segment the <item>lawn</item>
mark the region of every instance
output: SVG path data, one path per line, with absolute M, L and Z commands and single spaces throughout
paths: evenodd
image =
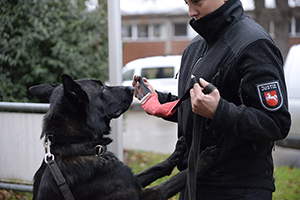
M 280 167 L 276 166 L 274 174 L 276 181 L 275 183 L 276 187 L 276 191 L 273 195 L 273 200 L 300 200 L 300 168 Z M 125 150 L 124 153 L 124 162 L 132 168 L 134 173 L 139 172 L 163 160 L 169 156 L 165 154 L 159 154 L 150 152 L 131 150 L 129 151 Z M 32 199 L 32 193 L 17 192 L 2 190 L 0 190 L 0 199 L 7 200 L 13 200 L 18 199 L 23 200 L 28 199 Z M 156 185 L 162 182 L 169 177 L 165 177 L 158 180 L 151 185 L 152 186 Z M 176 174 L 178 171 L 174 169 L 172 175 Z M 172 200 L 178 199 L 178 195 L 174 197 L 173 196 Z
M 276 181 L 275 183 L 276 189 L 275 193 L 273 195 L 273 200 L 300 200 L 300 168 L 291 168 L 287 166 L 280 166 L 282 167 L 275 166 L 274 174 Z M 167 155 L 141 151 L 124 151 L 124 162 L 132 168 L 134 173 L 139 172 L 167 158 L 169 156 Z M 152 186 L 156 185 L 162 182 L 169 177 L 165 177 L 158 180 L 151 185 Z M 172 175 L 176 174 L 178 171 L 174 169 Z M 174 200 L 179 198 L 177 196 L 171 199 Z

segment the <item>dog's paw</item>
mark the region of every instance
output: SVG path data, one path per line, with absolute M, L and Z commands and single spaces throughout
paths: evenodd
M 165 171 L 166 175 L 170 175 L 172 172 L 175 166 L 179 164 L 183 156 L 186 151 L 186 145 L 183 137 L 182 137 L 178 139 L 175 150 L 173 152 L 167 159 L 160 163 L 161 171 Z
M 200 156 L 200 160 L 206 161 L 210 161 L 213 160 L 213 161 L 217 158 L 219 151 L 219 149 L 215 146 L 210 146 L 212 147 L 207 147 L 206 149 L 201 152 Z
M 173 165 L 177 165 L 182 158 L 185 153 L 187 149 L 184 137 L 183 136 L 181 137 L 177 140 L 176 146 L 174 151 L 170 156 L 168 159 Z
M 202 174 L 212 166 L 218 156 L 219 152 L 219 149 L 215 146 L 210 146 L 212 147 L 208 147 L 203 151 L 201 152 L 199 162 L 198 169 L 203 172 L 200 174 Z
M 183 136 L 181 136 L 177 141 L 175 149 L 174 153 L 175 152 L 181 155 L 182 156 L 183 156 L 187 149 L 185 140 Z

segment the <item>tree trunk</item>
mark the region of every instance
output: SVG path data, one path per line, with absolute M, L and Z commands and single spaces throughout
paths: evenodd
M 254 19 L 265 28 L 269 31 L 269 23 L 272 19 L 273 20 L 275 24 L 275 40 L 277 45 L 281 51 L 284 61 L 286 57 L 290 47 L 290 37 L 289 33 L 291 21 L 292 12 L 292 8 L 290 8 L 288 4 L 288 0 L 276 0 L 276 6 L 275 10 L 273 9 L 267 9 L 265 6 L 265 0 L 254 0 L 255 7 L 254 14 L 255 15 Z
M 276 5 L 277 15 L 275 23 L 275 35 L 276 39 L 275 39 L 277 44 L 280 49 L 284 59 L 285 60 L 289 50 L 290 46 L 290 33 L 289 35 L 290 29 L 289 29 L 291 22 L 291 17 L 292 11 L 288 4 L 288 0 L 276 0 Z

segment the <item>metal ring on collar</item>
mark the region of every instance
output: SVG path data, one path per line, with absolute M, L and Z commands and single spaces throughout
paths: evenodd
M 54 160 L 54 155 L 50 153 L 46 153 L 44 157 L 45 164 L 46 163 L 48 163 L 48 161 L 53 160 Z
M 95 146 L 96 152 L 95 156 L 101 157 L 99 156 L 101 156 L 106 152 L 107 148 L 106 146 L 98 145 Z

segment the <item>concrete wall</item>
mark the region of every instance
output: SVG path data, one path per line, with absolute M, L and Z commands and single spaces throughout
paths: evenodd
M 0 181 L 5 181 L 21 183 L 32 183 L 34 174 L 39 167 L 42 162 L 44 155 L 44 148 L 42 144 L 42 140 L 39 140 L 42 129 L 42 121 L 44 114 L 28 113 L 6 112 L 0 112 Z

